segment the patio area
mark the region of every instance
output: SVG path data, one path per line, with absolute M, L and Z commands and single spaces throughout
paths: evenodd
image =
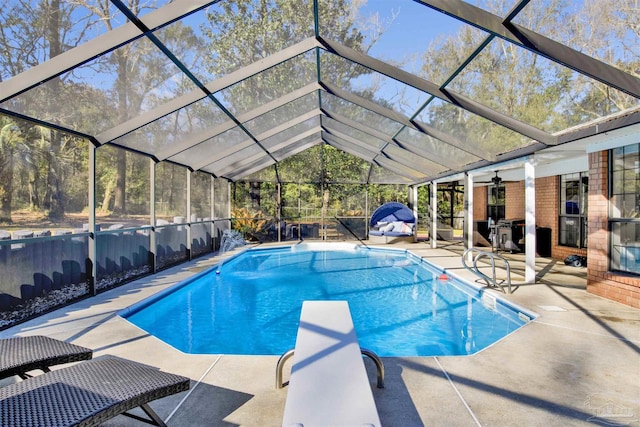
M 435 426 L 512 425 L 517 426 L 640 425 L 640 311 L 593 295 L 586 292 L 586 268 L 569 267 L 558 261 L 547 258 L 537 258 L 538 284 L 523 284 L 524 256 L 506 254 L 511 263 L 513 292 L 507 299 L 539 314 L 537 319 L 503 340 L 473 356 L 385 358 L 386 388 L 375 389 L 375 367 L 369 360 L 365 360 L 382 424 L 388 426 Z M 192 379 L 191 390 L 154 402 L 150 406 L 171 426 L 280 426 L 288 388 L 275 389 L 276 356 L 189 355 L 179 352 L 117 316 L 116 312 L 217 263 L 216 255 L 201 258 L 138 280 L 1 332 L 2 338 L 18 335 L 45 335 L 93 348 L 95 357 L 112 354 L 155 366 L 165 371 L 187 376 Z M 432 250 L 427 242 L 394 245 L 406 248 L 457 276 L 475 280 L 460 262 L 461 245 L 453 243 Z M 120 416 L 104 424 L 110 426 L 135 426 L 141 423 Z M 1 385 L 16 379 L 6 379 Z

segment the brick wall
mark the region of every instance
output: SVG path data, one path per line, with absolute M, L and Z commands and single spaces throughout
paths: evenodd
M 535 180 L 536 204 L 536 225 L 540 227 L 552 228 L 552 242 L 557 242 L 558 206 L 558 185 L 559 179 L 556 175 L 551 177 L 539 178 Z
M 587 250 L 558 245 L 559 187 L 559 176 L 536 178 L 536 226 L 550 228 L 552 233 L 551 240 L 552 259 L 563 260 L 569 255 L 576 254 L 587 257 Z M 525 218 L 525 191 L 524 181 L 505 183 L 506 204 L 505 206 L 506 218 Z M 487 187 L 475 187 L 474 192 L 474 220 L 486 220 Z
M 551 257 L 559 260 L 564 260 L 567 256 L 575 254 L 583 256 L 587 256 L 587 250 L 573 247 L 559 245 L 559 232 L 558 228 L 559 216 L 559 194 L 560 178 L 556 176 L 541 178 L 536 179 L 536 222 L 537 226 L 542 227 L 551 228 L 552 232 L 552 248 Z
M 589 163 L 590 167 L 589 174 L 588 219 L 588 256 L 587 279 L 587 291 L 591 293 L 640 309 L 640 278 L 635 276 L 609 272 L 609 255 L 608 211 L 608 151 L 603 151 L 589 154 Z
M 505 219 L 525 219 L 525 190 L 524 181 L 518 181 L 516 182 L 505 182 Z
M 487 220 L 487 186 L 481 186 L 479 187 L 474 187 L 473 198 L 473 217 L 474 221 L 482 221 Z
M 608 151 L 589 154 L 588 234 L 588 250 L 558 245 L 559 187 L 559 176 L 536 178 L 536 226 L 552 228 L 552 258 L 563 261 L 568 255 L 576 254 L 588 257 L 587 279 L 587 291 L 633 307 L 640 308 L 640 279 L 636 276 L 609 272 L 608 193 Z M 505 206 L 506 218 L 525 218 L 525 206 L 524 181 L 505 183 L 506 204 Z M 474 221 L 481 221 L 487 219 L 487 186 L 474 188 Z

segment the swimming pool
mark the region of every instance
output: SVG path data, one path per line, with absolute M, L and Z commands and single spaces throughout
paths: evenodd
M 224 263 L 217 275 L 214 267 L 120 313 L 132 323 L 178 349 L 187 353 L 265 355 L 278 355 L 294 347 L 302 300 L 348 300 L 360 345 L 374 351 L 381 356 L 467 355 L 482 350 L 527 323 L 535 315 L 457 279 L 441 280 L 442 271 L 405 250 L 368 248 L 357 245 L 304 243 L 292 246 L 248 250 Z

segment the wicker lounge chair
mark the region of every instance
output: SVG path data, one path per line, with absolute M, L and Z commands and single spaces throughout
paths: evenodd
M 106 357 L 79 363 L 0 388 L 0 423 L 3 427 L 68 426 L 93 426 L 98 425 L 120 414 L 158 426 L 166 426 L 157 414 L 148 406 L 148 402 L 189 389 L 190 382 L 188 378 L 160 371 L 150 366 L 114 357 Z M 149 419 L 125 412 L 139 406 L 147 415 Z
M 17 375 L 24 379 L 31 377 L 27 372 L 38 369 L 46 372 L 50 371 L 49 367 L 57 365 L 91 359 L 93 350 L 44 336 L 28 336 L 26 337 L 17 337 L 0 340 L 0 379 Z

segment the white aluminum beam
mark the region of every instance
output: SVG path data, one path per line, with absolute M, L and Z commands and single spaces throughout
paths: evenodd
M 157 158 L 163 160 L 195 146 L 223 133 L 238 125 L 233 120 L 229 120 L 221 124 L 194 135 L 158 153 Z M 313 83 L 248 112 L 237 116 L 237 120 L 242 123 L 245 123 L 278 108 L 320 89 L 320 87 L 317 83 Z
M 259 73 L 319 46 L 315 38 L 308 38 L 279 52 L 226 75 L 209 83 L 205 87 L 211 94 L 227 88 Z M 158 119 L 206 97 L 206 93 L 198 88 L 188 93 L 172 100 L 116 126 L 96 136 L 97 139 L 102 145 Z
M 437 246 L 437 186 L 437 182 L 432 182 L 430 185 L 430 207 L 431 213 L 430 236 L 430 245 L 434 250 Z
M 474 235 L 473 206 L 474 201 L 473 198 L 473 177 L 469 174 L 465 174 L 464 187 L 464 229 L 463 233 L 464 245 L 466 249 L 473 247 Z M 467 255 L 467 262 L 473 262 L 473 253 L 470 251 Z
M 462 21 L 549 59 L 625 92 L 640 99 L 640 79 L 619 69 L 528 29 L 510 21 L 506 22 L 501 18 L 487 11 L 462 0 L 415 0 L 426 6 Z
M 535 163 L 532 158 L 528 158 L 524 165 L 525 177 L 525 283 L 535 284 L 536 276 L 535 266 L 536 256 L 536 223 L 535 190 Z
M 490 108 L 454 91 L 442 89 L 435 84 L 422 78 L 382 61 L 330 40 L 319 38 L 324 49 L 405 84 L 432 95 L 444 101 L 451 103 L 509 129 L 513 130 L 534 140 L 549 145 L 557 145 L 557 138 L 549 133 Z

